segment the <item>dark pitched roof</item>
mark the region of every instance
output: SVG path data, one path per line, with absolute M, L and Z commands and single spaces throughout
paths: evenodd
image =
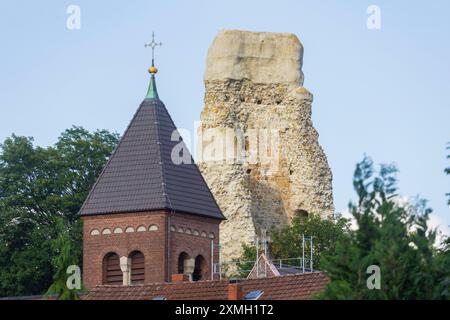
M 161 283 L 144 285 L 122 286 L 101 285 L 92 289 L 83 299 L 90 300 L 150 300 L 161 295 L 168 300 L 227 300 L 228 296 L 228 281 L 224 280 L 222 281 L 177 282 L 175 283 Z M 322 290 L 328 282 L 328 277 L 322 272 L 308 273 L 284 276 L 265 278 L 241 280 L 241 283 L 244 297 L 249 292 L 257 290 L 264 291 L 261 300 L 295 300 L 312 299 L 314 295 Z
M 147 211 L 161 209 L 166 209 L 195 214 L 218 219 L 225 219 L 200 172 L 189 153 L 191 164 L 181 164 L 177 165 L 172 162 L 171 154 L 174 147 L 180 141 L 171 141 L 171 137 L 176 128 L 164 104 L 158 99 L 144 99 L 124 134 L 116 149 L 97 180 L 80 211 L 80 215 L 109 214 L 127 212 Z

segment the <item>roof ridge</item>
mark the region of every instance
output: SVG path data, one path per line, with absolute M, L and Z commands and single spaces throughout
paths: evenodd
M 212 198 L 217 208 L 221 214 L 224 219 L 226 220 L 226 218 L 223 214 L 214 196 L 211 191 L 209 186 L 204 178 L 202 173 L 201 173 L 199 168 L 196 162 L 194 161 L 193 154 L 185 143 L 183 138 L 180 133 L 179 134 L 178 128 L 172 118 L 170 113 L 166 112 L 170 121 L 175 129 L 176 131 L 177 129 L 179 137 L 179 141 L 183 142 L 189 153 L 191 162 L 191 166 L 192 164 L 205 185 L 207 186 L 207 190 Z M 165 104 L 161 101 L 163 107 L 165 108 Z
M 312 275 L 325 275 L 326 277 L 326 272 L 322 271 L 312 271 L 314 272 L 309 272 L 290 274 L 281 274 L 278 276 L 274 276 L 262 278 L 248 279 L 244 279 L 241 281 L 242 283 L 247 282 L 254 282 L 263 279 L 277 279 L 281 278 L 302 277 L 306 277 Z
M 178 142 L 173 140 L 173 133 L 178 130 L 163 102 L 157 98 L 144 100 L 139 107 L 88 195 L 79 213 L 83 215 L 96 215 L 129 212 L 157 210 L 167 210 L 173 212 L 188 213 L 215 219 L 224 220 L 225 218 L 193 158 L 182 137 Z M 175 164 L 172 160 L 173 147 L 180 143 L 183 144 L 184 152 L 188 152 L 192 162 L 180 165 Z
M 211 283 L 216 284 L 221 283 L 228 284 L 230 279 L 225 279 L 221 280 L 206 280 L 194 281 L 172 282 L 157 282 L 151 283 L 130 285 L 126 286 L 122 285 L 106 285 L 104 284 L 95 286 L 93 289 L 103 287 L 111 287 L 132 288 L 154 286 L 160 286 L 162 285 L 167 286 L 171 286 L 183 284 L 199 284 Z M 293 274 L 283 275 L 271 277 L 265 277 L 253 279 L 241 279 L 240 283 L 245 285 L 245 283 L 249 282 L 253 282 L 264 281 L 268 279 L 279 279 L 284 278 L 303 277 L 313 275 L 326 275 L 325 271 L 315 271 L 311 272 L 307 272 L 299 274 Z
M 161 148 L 160 133 L 159 119 L 157 111 L 157 107 L 158 107 L 156 103 L 153 103 L 153 113 L 154 111 L 156 129 L 157 143 L 158 148 L 157 148 L 159 155 L 159 162 L 161 170 L 161 178 L 162 190 L 164 198 L 166 202 L 165 206 L 167 206 L 172 210 L 174 210 L 173 205 L 172 207 L 171 202 L 166 189 L 166 185 L 164 177 L 165 168 L 165 162 L 163 158 L 163 153 Z M 163 106 L 162 101 L 158 99 L 161 103 Z
M 127 127 L 120 138 L 118 143 L 112 152 L 107 162 L 104 167 L 103 167 L 101 172 L 97 178 L 88 195 L 84 201 L 78 213 L 79 214 L 82 212 L 85 206 L 88 202 L 90 199 L 93 192 L 94 191 L 109 165 L 114 155 L 117 151 L 122 143 L 123 143 L 123 139 L 122 139 L 126 134 L 132 125 L 133 122 L 136 118 L 139 112 L 143 106 L 144 100 L 140 105 L 138 109 L 135 112 L 131 120 L 128 124 Z

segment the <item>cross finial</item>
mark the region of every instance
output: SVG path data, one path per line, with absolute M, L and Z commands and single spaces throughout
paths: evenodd
M 152 34 L 152 40 L 150 43 L 146 44 L 145 45 L 146 48 L 149 47 L 152 49 L 152 64 L 150 68 L 148 70 L 151 76 L 150 78 L 150 82 L 147 94 L 146 99 L 159 99 L 156 87 L 156 84 L 155 75 L 158 71 L 156 67 L 154 65 L 154 51 L 157 46 L 161 46 L 163 42 L 156 42 L 155 39 L 155 35 L 153 31 Z
M 156 42 L 155 39 L 155 35 L 153 31 L 152 33 L 152 41 L 150 43 L 146 44 L 145 45 L 146 49 L 147 47 L 151 47 L 152 51 L 152 67 L 154 67 L 154 55 L 155 47 L 160 46 L 162 46 L 162 42 Z

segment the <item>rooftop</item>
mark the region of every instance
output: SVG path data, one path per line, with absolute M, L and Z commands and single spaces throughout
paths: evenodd
M 88 300 L 150 300 L 163 297 L 168 300 L 227 300 L 228 296 L 228 286 L 229 284 L 227 280 L 219 281 L 180 282 L 166 283 L 159 283 L 143 285 L 125 286 L 100 285 L 92 289 L 83 299 Z M 303 300 L 312 299 L 314 295 L 323 289 L 328 281 L 327 276 L 322 272 L 307 273 L 255 279 L 247 279 L 240 282 L 244 296 L 253 291 L 262 291 L 261 300 Z
M 185 144 L 177 133 L 177 129 L 164 104 L 157 98 L 146 98 L 141 104 L 124 134 L 116 149 L 100 175 L 80 211 L 81 215 L 109 214 L 125 212 L 134 212 L 164 209 L 194 214 L 217 219 L 225 219 L 215 200 Z M 183 163 L 178 163 L 179 159 L 183 159 Z M 180 154 L 173 154 L 177 149 Z M 173 158 L 180 156 L 178 160 Z

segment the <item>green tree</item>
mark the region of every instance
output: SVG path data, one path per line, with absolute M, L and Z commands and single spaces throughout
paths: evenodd
M 79 258 L 82 253 L 82 249 L 78 244 L 77 239 L 73 239 L 73 236 L 76 236 L 81 233 L 82 225 L 81 221 L 76 222 L 71 226 L 67 225 L 63 218 L 59 218 L 56 223 L 58 234 L 57 238 L 52 241 L 51 244 L 55 254 L 53 258 L 53 264 L 56 270 L 54 277 L 54 281 L 46 293 L 49 297 L 55 295 L 61 300 L 78 300 L 79 298 L 78 294 L 80 293 L 82 288 L 69 289 L 67 283 L 69 276 L 67 272 L 69 266 L 80 264 Z
M 52 282 L 57 266 L 53 263 L 59 251 L 55 248 L 54 239 L 58 239 L 59 231 L 57 225 L 58 219 L 62 219 L 67 226 L 76 226 L 78 219 L 77 214 L 89 191 L 118 141 L 118 135 L 104 130 L 90 132 L 80 127 L 72 127 L 62 133 L 55 145 L 47 148 L 33 146 L 33 138 L 21 137 L 13 135 L 0 145 L 0 270 L 0 296 L 39 294 L 45 292 Z M 76 261 L 81 262 L 81 232 L 79 228 L 70 228 L 70 235 L 77 253 Z
M 320 258 L 323 254 L 328 253 L 332 254 L 335 249 L 335 242 L 348 231 L 349 223 L 347 219 L 343 218 L 339 215 L 333 218 L 325 219 L 316 214 L 311 214 L 306 217 L 298 216 L 294 218 L 291 225 L 285 227 L 280 230 L 271 232 L 271 242 L 270 249 L 272 254 L 275 259 L 284 259 L 297 258 L 302 255 L 302 247 L 303 235 L 306 237 L 313 237 L 313 260 L 317 268 L 320 269 Z M 305 255 L 309 257 L 310 245 L 308 241 L 305 244 Z
M 20 295 L 41 293 L 47 284 L 51 283 L 53 270 L 49 262 L 51 259 L 51 249 L 49 240 L 52 236 L 47 232 L 48 228 L 38 228 L 30 219 L 22 218 L 26 216 L 24 213 L 14 208 L 7 208 L 0 205 L 0 296 L 16 296 Z
M 378 173 L 374 171 L 372 161 L 366 157 L 356 168 L 353 182 L 358 198 L 357 203 L 350 203 L 349 207 L 358 227 L 338 240 L 334 254 L 327 254 L 322 257 L 322 268 L 331 279 L 326 289 L 317 297 L 327 299 L 442 299 L 447 297 L 450 268 L 447 249 L 440 250 L 435 247 L 436 231 L 428 228 L 427 223 L 431 210 L 426 205 L 426 201 L 418 201 L 414 205 L 402 204 L 397 194 L 395 165 L 382 165 Z M 379 266 L 381 273 L 381 288 L 370 290 L 367 284 L 368 279 L 367 268 L 374 265 Z
M 246 278 L 254 266 L 255 264 L 257 252 L 256 247 L 251 245 L 243 244 L 242 247 L 242 253 L 240 258 L 233 259 L 231 264 L 225 263 L 222 267 L 222 272 L 226 273 L 230 278 Z
M 313 260 L 315 269 L 320 269 L 320 257 L 325 253 L 333 254 L 335 249 L 335 245 L 338 239 L 348 232 L 349 228 L 349 221 L 339 215 L 331 219 L 323 219 L 318 215 L 313 214 L 306 217 L 299 216 L 295 217 L 290 225 L 278 230 L 273 230 L 269 233 L 271 237 L 269 245 L 270 258 L 274 260 L 280 259 L 287 264 L 299 266 L 300 261 L 295 259 L 302 257 L 302 244 L 303 236 L 308 237 L 313 236 Z M 243 245 L 243 252 L 240 258 L 233 261 L 232 265 L 237 267 L 237 273 L 232 275 L 238 277 L 245 278 L 253 267 L 256 260 L 256 247 L 253 245 Z M 310 247 L 309 242 L 305 242 L 305 255 L 309 259 Z

